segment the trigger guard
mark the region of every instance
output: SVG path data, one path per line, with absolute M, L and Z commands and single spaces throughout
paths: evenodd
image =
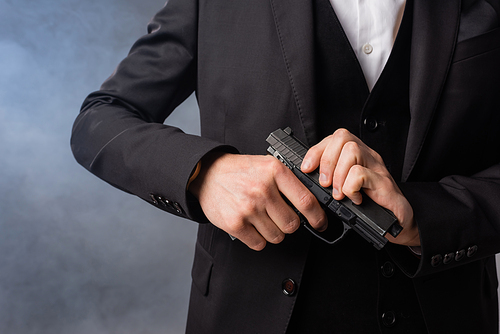
M 304 227 L 311 233 L 316 237 L 330 245 L 336 244 L 337 242 L 341 241 L 352 228 L 347 224 L 343 221 L 343 226 L 344 226 L 342 234 L 337 238 L 333 240 L 329 240 L 321 236 L 305 219 L 301 219 Z

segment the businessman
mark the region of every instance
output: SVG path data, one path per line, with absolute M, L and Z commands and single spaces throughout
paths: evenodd
M 89 94 L 73 127 L 72 148 L 77 160 L 91 172 L 116 187 L 140 197 L 160 209 L 200 223 L 192 274 L 193 281 L 187 327 L 189 333 L 498 333 L 497 277 L 494 254 L 500 251 L 500 105 L 500 0 L 401 1 L 390 0 L 371 3 L 330 0 L 212 0 L 170 0 L 148 25 L 148 34 L 140 39 L 99 91 Z M 358 204 L 367 196 L 394 213 L 404 231 L 379 252 L 354 233 L 332 247 L 301 228 L 298 217 L 282 197 L 286 197 L 318 231 L 335 232 L 342 223 L 326 213 L 305 187 L 276 159 L 265 155 L 267 134 L 289 125 L 299 139 L 310 146 L 301 169 L 307 173 L 319 168 L 321 185 L 331 186 L 336 200 L 346 196 Z M 201 121 L 201 136 L 192 136 L 162 122 L 193 90 L 198 99 Z

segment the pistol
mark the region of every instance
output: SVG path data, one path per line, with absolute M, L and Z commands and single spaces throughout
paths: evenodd
M 364 194 L 362 203 L 359 205 L 354 204 L 347 196 L 340 201 L 335 200 L 332 195 L 332 187 L 324 188 L 319 183 L 319 174 L 318 170 L 308 174 L 301 172 L 301 165 L 308 148 L 296 138 L 294 137 L 291 129 L 288 126 L 285 130 L 279 129 L 271 133 L 266 140 L 270 146 L 268 147 L 267 151 L 287 166 L 297 177 L 312 193 L 323 207 L 333 212 L 343 223 L 343 232 L 336 240 L 328 240 L 324 238 L 310 226 L 306 219 L 294 208 L 299 215 L 304 226 L 317 237 L 330 244 L 334 244 L 343 239 L 347 233 L 352 229 L 369 242 L 378 250 L 382 249 L 388 241 L 384 236 L 388 233 L 396 238 L 403 229 L 399 224 L 397 219 L 392 212 L 380 206 L 369 197 Z

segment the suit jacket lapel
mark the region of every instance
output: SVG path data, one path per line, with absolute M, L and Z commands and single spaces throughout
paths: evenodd
M 460 17 L 460 0 L 439 1 L 431 0 L 413 0 L 414 14 L 412 33 L 412 50 L 410 68 L 410 105 L 411 119 L 402 177 L 403 182 L 407 180 L 413 169 L 426 137 L 444 85 L 455 47 L 458 32 Z M 300 117 L 302 121 L 303 129 L 309 145 L 315 144 L 318 140 L 315 124 L 314 73 L 314 45 L 312 3 L 310 0 L 270 0 L 271 6 L 284 60 Z
M 318 141 L 315 124 L 314 71 L 314 46 L 312 2 L 309 0 L 270 0 L 276 27 L 284 60 L 288 73 L 289 80 L 292 88 L 296 104 L 302 123 L 303 129 L 309 145 L 315 144 Z
M 411 118 L 402 177 L 403 181 L 407 180 L 414 166 L 422 147 L 430 126 L 431 121 L 438 104 L 439 100 L 447 75 L 455 47 L 458 32 L 460 15 L 460 0 L 449 1 L 417 0 L 414 3 L 414 17 L 413 22 L 410 73 L 410 106 Z

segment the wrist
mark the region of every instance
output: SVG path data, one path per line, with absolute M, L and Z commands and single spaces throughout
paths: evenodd
M 216 152 L 210 152 L 203 156 L 201 160 L 199 161 L 188 182 L 187 189 L 190 192 L 197 198 L 199 198 L 199 194 L 204 182 L 209 170 L 213 167 L 214 162 L 224 155 L 229 153 L 214 151 Z

